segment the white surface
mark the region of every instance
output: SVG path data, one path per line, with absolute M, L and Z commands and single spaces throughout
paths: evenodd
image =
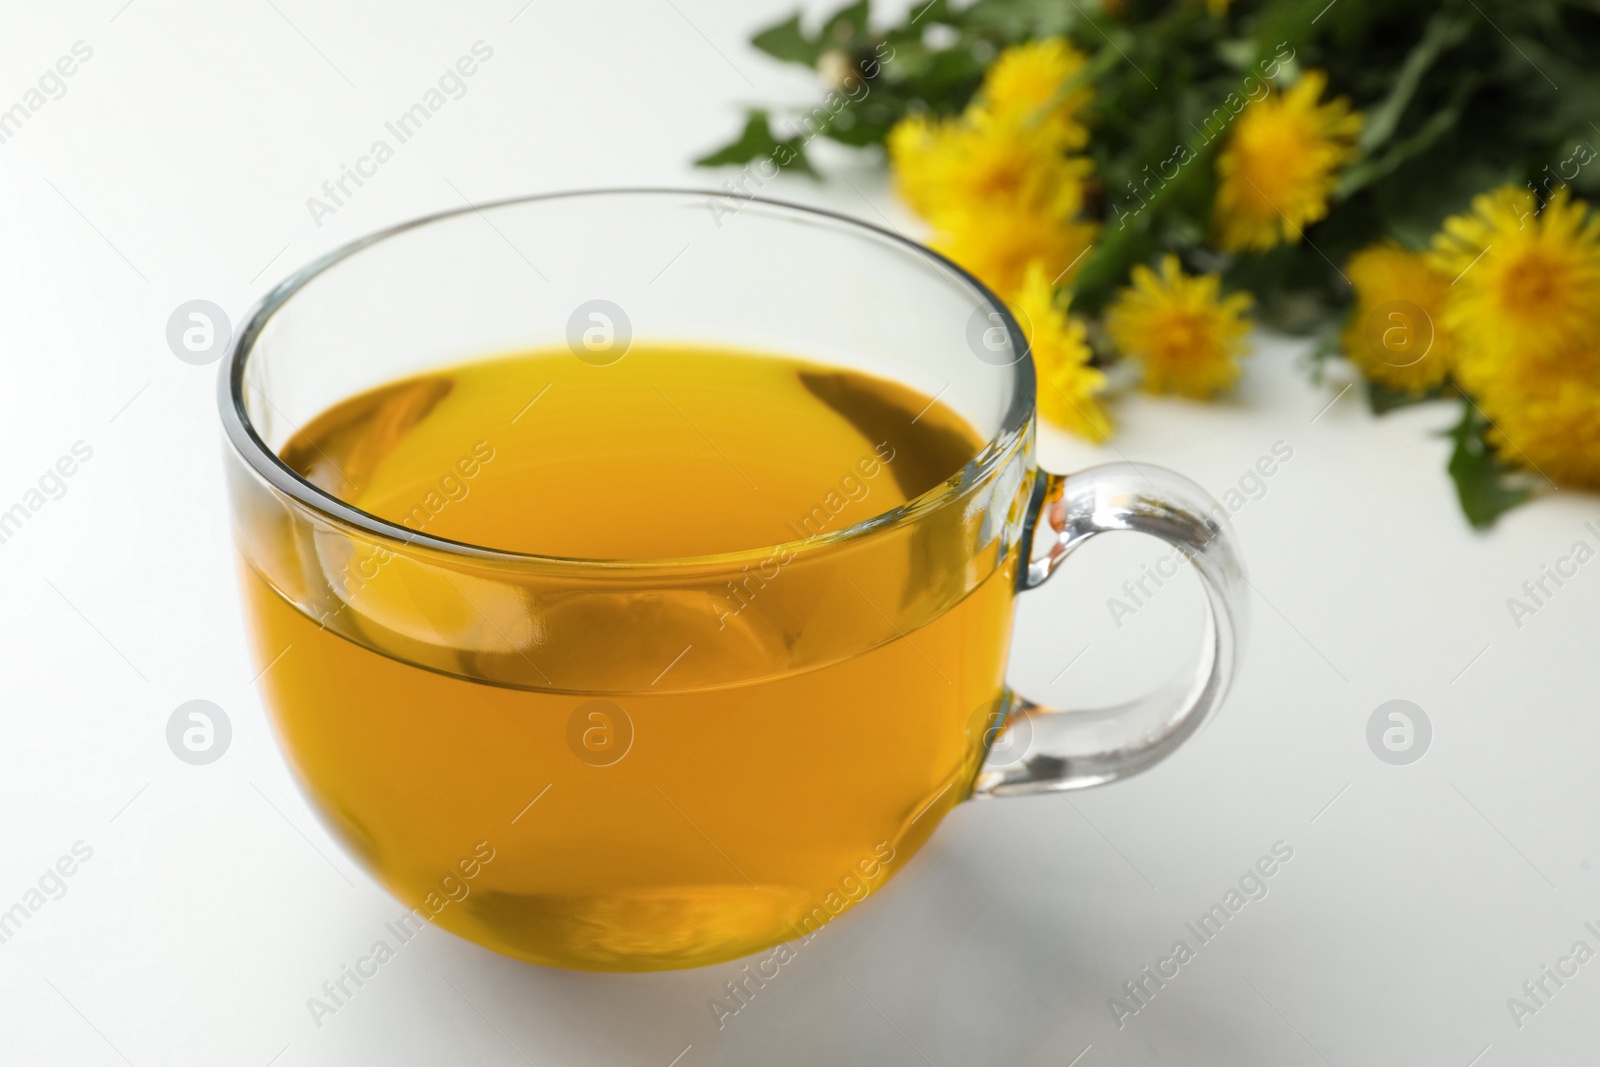
M 1514 513 L 1487 537 L 1466 530 L 1442 471 L 1449 411 L 1428 407 L 1374 421 L 1352 393 L 1310 384 L 1287 344 L 1263 344 L 1235 400 L 1215 407 L 1131 399 L 1114 449 L 1095 450 L 1046 433 L 1042 458 L 1062 469 L 1121 456 L 1179 468 L 1220 494 L 1279 439 L 1295 454 L 1235 520 L 1257 593 L 1244 670 L 1218 722 L 1153 773 L 1084 794 L 970 805 L 956 812 L 901 878 L 823 933 L 720 1032 L 707 1005 L 737 966 L 639 977 L 575 974 L 518 965 L 430 928 L 319 1029 L 305 1000 L 367 949 L 398 908 L 338 851 L 295 792 L 263 718 L 246 654 L 220 476 L 213 368 L 180 364 L 163 343 L 166 318 L 181 301 L 204 296 L 239 316 L 274 279 L 346 238 L 428 210 L 520 192 L 604 184 L 715 182 L 685 162 L 736 128 L 738 102 L 810 99 L 810 80 L 747 49 L 747 32 L 787 7 L 684 0 L 573 4 L 419 4 L 98 0 L 7 8 L 0 37 L 0 108 L 81 38 L 94 55 L 0 152 L 0 510 L 81 439 L 94 455 L 0 552 L 5 733 L 0 752 L 0 910 L 8 907 L 80 839 L 94 854 L 0 951 L 0 1063 L 11 1064 L 717 1064 L 1025 1065 L 1544 1064 L 1589 1061 L 1600 1030 L 1600 961 L 1591 961 L 1518 1029 L 1505 1001 L 1600 923 L 1596 879 L 1600 564 L 1589 564 L 1518 630 L 1505 602 L 1580 537 L 1600 510 L 1594 497 L 1555 496 Z M 1116 629 L 1104 602 L 1159 546 L 1133 538 L 1093 546 L 1022 606 L 1013 680 L 1035 697 L 1092 703 L 1130 693 L 1185 662 L 1197 629 L 1198 591 L 1176 587 Z M 337 215 L 314 228 L 304 202 L 480 38 L 494 60 Z M 1279 839 L 1295 857 L 1120 1031 L 1106 1001 L 1176 939 Z M 1434 723 L 1433 748 L 1419 764 L 1392 768 L 1367 750 L 1364 725 L 1377 704 L 1400 696 L 1422 705 Z M 163 739 L 169 713 L 191 698 L 213 699 L 232 715 L 233 748 L 209 767 L 180 764 Z M 781 194 L 904 223 L 872 165 L 829 152 L 855 185 L 786 183 Z

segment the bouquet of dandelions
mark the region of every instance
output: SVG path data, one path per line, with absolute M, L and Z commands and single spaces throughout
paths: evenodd
M 790 169 L 816 176 L 806 150 L 813 138 L 885 149 L 897 193 L 931 228 L 930 243 L 974 273 L 1011 305 L 1031 339 L 1043 418 L 1097 442 L 1113 433 L 1111 382 L 1137 379 L 1144 390 L 1209 399 L 1232 387 L 1254 322 L 1315 337 L 1313 368 L 1340 352 L 1361 370 L 1374 412 L 1432 399 L 1460 404 L 1449 468 L 1467 519 L 1482 527 L 1544 485 L 1600 490 L 1600 215 L 1581 198 L 1599 192 L 1600 4 L 1570 0 L 1033 0 L 919 1 L 899 25 L 873 28 L 863 0 L 808 30 L 798 15 L 756 34 L 753 45 L 778 59 L 813 66 L 829 89 L 821 105 L 785 119 L 756 108 L 735 141 L 697 161 L 704 166 L 759 163 L 758 175 Z

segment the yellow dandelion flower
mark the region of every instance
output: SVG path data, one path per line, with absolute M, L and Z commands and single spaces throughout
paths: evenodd
M 898 194 L 922 217 L 935 222 L 944 211 L 1000 201 L 1050 203 L 1064 196 L 1081 198 L 1081 183 L 1089 168 L 1086 161 L 1065 158 L 1066 145 L 1059 129 L 1031 125 L 1013 116 L 998 116 L 976 108 L 959 119 L 931 121 L 922 116 L 908 116 L 891 130 L 887 143 Z
M 917 214 L 925 218 L 931 215 L 943 198 L 939 182 L 944 161 L 949 157 L 956 124 L 950 121 L 942 122 L 932 120 L 925 114 L 908 114 L 891 129 L 885 140 L 896 192 Z
M 1206 0 L 1206 4 L 1209 15 L 1214 18 L 1222 18 L 1227 14 L 1230 4 L 1230 0 Z
M 1434 268 L 1423 254 L 1408 251 L 1392 240 L 1383 240 L 1358 252 L 1346 263 L 1345 274 L 1356 290 L 1357 301 L 1343 336 L 1344 351 L 1369 379 L 1398 390 L 1424 392 L 1441 384 L 1449 371 L 1456 347 L 1452 331 L 1445 324 L 1443 311 L 1451 280 Z
M 950 256 L 1008 300 L 1020 291 L 1028 265 L 1037 261 L 1056 285 L 1070 279 L 1099 231 L 1097 225 L 1081 218 L 1086 182 L 1094 169 L 1088 158 L 1068 154 L 1072 142 L 1083 133 L 1060 107 L 1049 108 L 1060 85 L 1084 60 L 1059 39 L 1009 50 L 986 82 L 984 100 L 955 119 L 935 120 L 909 115 L 890 132 L 887 144 L 897 191 L 908 204 L 933 226 L 932 246 Z
M 1524 387 L 1567 377 L 1576 353 L 1600 348 L 1600 213 L 1592 213 L 1582 201 L 1572 201 L 1564 187 L 1535 215 L 1535 200 L 1528 189 L 1510 186 L 1474 198 L 1471 212 L 1447 219 L 1429 257 L 1436 269 L 1454 280 L 1445 319 L 1464 341 L 1458 374 L 1473 392 L 1484 389 L 1493 377 L 1508 376 Z
M 1305 226 L 1327 215 L 1328 199 L 1337 183 L 1337 171 L 1357 154 L 1353 143 L 1364 121 L 1343 96 L 1323 105 L 1318 103 L 1327 82 L 1322 71 L 1306 70 L 1290 90 L 1248 105 L 1240 115 L 1216 165 L 1219 182 L 1214 208 L 1217 245 L 1229 251 L 1267 250 L 1282 242 L 1297 242 Z
M 1058 304 L 1046 269 L 1037 262 L 1029 265 L 1024 280 L 1011 306 L 1029 341 L 1038 381 L 1038 409 L 1045 419 L 1093 442 L 1105 441 L 1112 433 L 1112 422 L 1099 397 L 1106 387 L 1105 374 L 1090 365 L 1092 354 L 1086 342 L 1084 324 L 1068 316 Z
M 1060 37 L 1050 37 L 1005 49 L 986 73 L 981 92 L 984 108 L 993 115 L 1033 124 L 1051 125 L 1066 149 L 1080 149 L 1088 142 L 1088 130 L 1079 117 L 1091 98 L 1089 85 L 1079 86 L 1064 99 L 1056 100 L 1064 85 L 1085 67 L 1088 58 Z
M 1123 353 L 1143 364 L 1143 389 L 1156 393 L 1170 392 L 1204 399 L 1232 386 L 1239 373 L 1238 357 L 1249 350 L 1243 339 L 1253 325 L 1247 313 L 1253 298 L 1247 293 L 1236 293 L 1219 299 L 1220 277 L 1213 273 L 1193 277 L 1183 274 L 1177 256 L 1168 253 L 1162 258 L 1160 274 L 1141 264 L 1131 271 L 1132 287 L 1121 289 L 1106 314 L 1106 326 L 1113 341 Z
M 1492 423 L 1488 436 L 1498 455 L 1509 463 L 1536 470 L 1559 485 L 1588 490 L 1600 490 L 1600 384 L 1600 362 L 1591 350 L 1565 378 L 1550 378 L 1522 387 L 1502 382 L 1494 384 L 1479 397 L 1479 407 Z
M 1475 198 L 1470 212 L 1447 219 L 1429 258 L 1435 269 L 1453 279 L 1444 312 L 1445 323 L 1460 340 L 1455 374 L 1491 421 L 1490 441 L 1504 461 L 1535 469 L 1558 484 L 1600 490 L 1600 214 L 1560 189 L 1537 215 L 1535 197 L 1525 188 L 1507 186 Z
M 1029 265 L 1037 263 L 1057 285 L 1070 283 L 1081 266 L 1098 231 L 1095 225 L 1077 218 L 1075 197 L 1064 197 L 1051 206 L 975 202 L 943 212 L 938 219 L 939 232 L 930 244 L 971 272 L 1003 298 L 1009 300 L 1021 291 Z

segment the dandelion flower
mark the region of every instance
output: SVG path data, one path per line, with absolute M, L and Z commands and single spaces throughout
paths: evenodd
M 918 215 L 928 218 L 944 198 L 939 182 L 945 161 L 952 153 L 951 144 L 956 127 L 955 121 L 936 121 L 925 114 L 913 113 L 906 116 L 891 129 L 886 138 L 886 146 L 891 166 L 896 192 Z
M 1267 250 L 1280 243 L 1298 241 L 1305 226 L 1326 216 L 1329 198 L 1337 183 L 1337 172 L 1356 155 L 1354 141 L 1362 126 L 1362 115 L 1351 111 L 1346 97 L 1323 104 L 1317 103 L 1327 83 L 1323 71 L 1307 70 L 1290 90 L 1248 105 L 1240 115 L 1216 165 L 1219 182 L 1214 209 L 1218 246 L 1229 251 Z
M 1038 378 L 1038 407 L 1043 418 L 1093 442 L 1105 441 L 1112 433 L 1112 423 L 1098 396 L 1107 388 L 1104 373 L 1089 365 L 1092 354 L 1085 340 L 1084 324 L 1069 317 L 1058 304 L 1046 270 L 1037 262 L 1030 265 L 1012 307 L 1028 339 Z
M 1586 366 L 1563 378 L 1551 378 L 1525 388 L 1499 383 L 1482 394 L 1477 403 L 1491 423 L 1488 439 L 1500 457 L 1513 465 L 1532 468 L 1558 485 L 1600 492 L 1600 384 L 1600 367 L 1592 354 L 1581 362 Z
M 1454 282 L 1445 321 L 1464 339 L 1459 374 L 1475 392 L 1494 378 L 1507 376 L 1523 387 L 1564 378 L 1577 353 L 1600 348 L 1600 214 L 1592 213 L 1582 201 L 1573 202 L 1563 187 L 1537 215 L 1531 191 L 1513 185 L 1474 198 L 1471 212 L 1448 219 L 1435 239 L 1431 263 Z
M 1015 116 L 999 116 L 975 108 L 959 119 L 932 121 L 923 116 L 909 116 L 892 128 L 887 142 L 898 193 L 919 215 L 937 225 L 940 214 L 1002 201 L 1046 205 L 1066 196 L 1081 199 L 1081 184 L 1089 169 L 1086 159 L 1067 159 L 1061 131 L 1045 126 L 1032 126 Z
M 1061 39 L 1047 39 L 1007 50 L 988 74 L 979 100 L 958 118 L 938 120 L 919 115 L 907 116 L 890 131 L 887 144 L 897 192 L 935 231 L 929 244 L 951 257 L 1008 300 L 1020 292 L 1029 263 L 1038 262 L 1054 286 L 1070 280 L 1099 231 L 1097 225 L 1082 218 L 1086 184 L 1093 172 L 1092 162 L 1069 151 L 1085 142 L 1086 132 L 1074 116 L 1087 98 L 1087 87 L 1065 100 L 1057 100 L 1061 86 L 1084 65 L 1084 58 Z
M 1360 251 L 1347 262 L 1344 272 L 1356 290 L 1357 302 L 1343 336 L 1345 353 L 1369 379 L 1398 390 L 1420 393 L 1440 385 L 1449 371 L 1455 348 L 1454 336 L 1444 322 L 1444 307 L 1451 279 L 1434 268 L 1425 255 L 1407 250 L 1392 240 L 1383 240 Z
M 981 91 L 984 108 L 993 115 L 1016 119 L 1025 123 L 1050 126 L 1066 149 L 1081 149 L 1088 141 L 1088 130 L 1079 117 L 1090 99 L 1091 91 L 1087 85 L 1079 86 L 1064 98 L 1057 99 L 1063 87 L 1083 70 L 1088 58 L 1060 37 L 1050 37 L 1005 49 L 987 72 Z
M 1120 351 L 1143 364 L 1143 389 L 1156 393 L 1170 392 L 1204 399 L 1231 387 L 1239 373 L 1238 357 L 1248 351 L 1243 339 L 1253 325 L 1246 312 L 1252 302 L 1251 295 L 1242 292 L 1219 298 L 1220 277 L 1213 273 L 1196 276 L 1184 275 L 1175 254 L 1164 255 L 1159 275 L 1144 264 L 1132 268 L 1132 287 L 1121 289 L 1106 315 L 1106 327 Z
M 1447 219 L 1429 258 L 1436 269 L 1453 279 L 1444 312 L 1445 323 L 1460 339 L 1455 374 L 1492 423 L 1488 439 L 1505 461 L 1533 469 L 1560 485 L 1600 490 L 1600 217 L 1561 188 L 1538 214 L 1530 191 L 1509 185 L 1474 199 L 1471 212 Z
M 1098 227 L 1077 217 L 1075 196 L 1058 198 L 1054 204 L 975 203 L 941 213 L 931 245 L 971 272 L 1003 298 L 1010 300 L 1021 291 L 1029 265 L 1037 263 L 1055 285 L 1069 284 L 1085 259 Z

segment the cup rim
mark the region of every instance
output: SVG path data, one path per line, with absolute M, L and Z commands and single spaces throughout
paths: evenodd
M 219 376 L 218 408 L 227 438 L 254 473 L 295 503 L 338 526 L 352 527 L 374 537 L 477 561 L 516 565 L 540 564 L 619 569 L 715 565 L 856 540 L 934 509 L 1002 464 L 1034 418 L 1035 372 L 1027 337 L 1004 302 L 971 273 L 947 257 L 895 231 L 831 210 L 782 200 L 693 187 L 629 186 L 563 190 L 484 201 L 424 215 L 363 235 L 312 259 L 271 288 L 251 309 L 233 339 Z M 1018 357 L 1010 366 L 1013 373 L 1012 394 L 1000 425 L 968 463 L 912 500 L 838 530 L 773 545 L 691 556 L 614 559 L 561 556 L 503 550 L 428 534 L 359 509 L 311 483 L 286 464 L 262 439 L 244 406 L 244 370 L 256 342 L 273 315 L 318 276 L 369 247 L 421 227 L 491 210 L 544 201 L 614 195 L 725 199 L 729 197 L 804 219 L 822 220 L 859 235 L 884 240 L 926 260 L 964 284 L 998 316 Z

